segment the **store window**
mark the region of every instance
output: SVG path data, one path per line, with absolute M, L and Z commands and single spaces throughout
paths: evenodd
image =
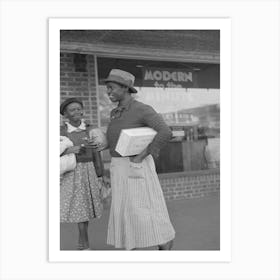
M 171 129 L 173 136 L 170 142 L 162 149 L 159 157 L 156 161 L 157 173 L 183 172 L 217 168 L 219 168 L 220 162 L 220 91 L 219 64 L 186 63 L 140 60 L 126 59 L 98 58 L 99 98 L 99 110 L 101 126 L 106 127 L 109 121 L 109 117 L 110 111 L 117 105 L 111 103 L 106 93 L 106 87 L 101 81 L 107 77 L 111 69 L 118 68 L 129 72 L 136 76 L 135 85 L 138 93 L 133 95 L 135 99 L 152 106 L 157 112 L 161 114 L 165 121 Z M 105 152 L 104 157 L 105 162 L 110 160 L 109 155 Z

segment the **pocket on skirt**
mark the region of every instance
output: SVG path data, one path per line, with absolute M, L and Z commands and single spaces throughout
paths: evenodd
M 142 163 L 136 163 L 129 161 L 128 177 L 131 178 L 144 178 L 144 168 Z

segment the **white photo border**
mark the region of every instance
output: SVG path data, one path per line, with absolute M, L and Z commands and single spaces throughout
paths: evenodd
M 231 262 L 231 124 L 231 18 L 113 18 L 94 18 L 90 19 L 84 18 L 50 18 L 49 21 L 49 262 L 156 262 L 190 262 Z M 97 251 L 84 251 L 83 253 L 76 251 L 64 251 L 60 250 L 59 193 L 59 147 L 58 143 L 59 135 L 59 126 L 60 78 L 60 70 L 59 66 L 60 52 L 60 30 L 68 30 L 100 29 L 117 30 L 134 29 L 173 29 L 220 30 L 220 71 L 221 129 L 221 137 L 220 196 L 220 250 L 216 251 L 169 251 L 166 255 L 159 251 L 120 251 Z

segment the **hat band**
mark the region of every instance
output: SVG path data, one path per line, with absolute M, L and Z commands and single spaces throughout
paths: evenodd
M 105 82 L 116 82 L 129 87 L 132 87 L 132 81 L 123 79 L 122 77 L 114 75 L 110 75 L 106 80 L 105 78 Z

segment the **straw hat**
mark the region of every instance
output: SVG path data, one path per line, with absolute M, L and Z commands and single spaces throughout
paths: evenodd
M 112 69 L 109 74 L 109 75 L 104 81 L 105 83 L 110 82 L 114 82 L 128 87 L 130 93 L 137 93 L 137 90 L 132 86 L 134 86 L 135 76 L 128 72 L 118 69 Z

